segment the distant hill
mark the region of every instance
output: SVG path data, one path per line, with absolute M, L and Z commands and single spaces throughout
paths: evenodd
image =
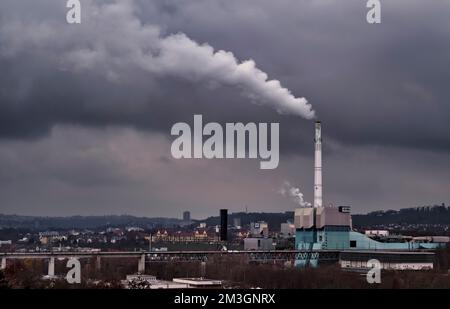
M 138 217 L 126 215 L 92 216 L 51 217 L 20 216 L 18 215 L 4 215 L 0 214 L 0 228 L 5 228 L 28 229 L 34 230 L 53 229 L 69 229 L 73 228 L 82 229 L 92 229 L 110 226 L 135 226 L 145 228 L 168 227 L 180 224 L 182 220 L 170 218 L 154 218 Z
M 93 229 L 102 228 L 110 226 L 118 227 L 135 226 L 148 229 L 164 227 L 165 228 L 183 225 L 183 221 L 179 219 L 169 218 L 154 218 L 138 217 L 126 215 L 94 216 L 47 217 L 8 215 L 4 215 L 0 214 L 0 228 L 28 229 L 33 230 L 58 229 Z M 229 214 L 228 221 L 231 226 L 234 218 L 241 218 L 241 225 L 247 225 L 251 222 L 262 221 L 268 222 L 270 229 L 280 229 L 280 224 L 289 220 L 293 221 L 294 212 L 278 213 L 246 213 L 242 212 Z M 203 220 L 194 220 L 194 225 L 198 225 L 198 222 L 206 222 L 208 226 L 220 225 L 220 216 L 215 217 L 210 217 Z
M 182 220 L 171 218 L 155 218 L 137 217 L 128 215 L 90 216 L 50 217 L 21 216 L 15 215 L 4 215 L 0 214 L 0 228 L 8 228 L 38 230 L 51 229 L 93 229 L 111 226 L 117 227 L 134 226 L 150 229 L 164 227 L 175 227 L 183 224 Z M 352 215 L 353 227 L 366 227 L 387 225 L 391 224 L 410 225 L 450 225 L 450 208 L 444 205 L 424 206 L 412 208 L 407 208 L 399 210 L 376 211 L 365 214 L 358 214 Z M 242 226 L 247 226 L 250 222 L 264 221 L 269 224 L 269 229 L 274 231 L 280 229 L 280 224 L 289 221 L 293 222 L 294 216 L 294 211 L 280 213 L 248 213 L 242 212 L 229 214 L 228 219 L 229 225 L 233 225 L 234 218 L 239 218 Z M 194 226 L 201 222 L 205 222 L 209 226 L 220 225 L 220 216 L 215 216 L 200 220 L 194 220 Z
M 450 225 L 450 207 L 446 207 L 444 203 L 443 205 L 425 206 L 410 208 L 406 208 L 398 210 L 377 211 L 361 215 L 352 215 L 353 226 L 358 227 L 366 227 L 376 225 L 401 224 L 407 224 L 414 225 L 412 224 L 433 225 L 437 224 L 444 225 Z

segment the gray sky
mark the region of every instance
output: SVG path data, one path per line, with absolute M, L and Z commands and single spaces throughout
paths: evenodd
M 450 1 L 395 0 L 382 2 L 382 24 L 367 25 L 365 0 L 286 0 L 176 1 L 82 0 L 82 25 L 67 25 L 65 0 L 1 0 L 0 6 L 0 212 L 37 215 L 106 214 L 130 214 L 146 216 L 181 216 L 182 211 L 189 210 L 198 218 L 216 214 L 223 207 L 236 211 L 283 211 L 295 209 L 296 203 L 278 193 L 285 180 L 300 188 L 308 202 L 312 201 L 313 173 L 313 120 L 304 119 L 309 109 L 302 104 L 299 113 L 277 113 L 278 103 L 305 97 L 324 125 L 324 203 L 351 205 L 354 213 L 450 202 L 450 96 L 448 90 L 450 79 Z M 259 170 L 259 160 L 176 160 L 171 157 L 170 126 L 179 121 L 191 123 L 195 113 L 203 114 L 204 122 L 280 122 L 281 160 L 277 170 Z M 209 54 L 212 49 L 232 52 L 237 61 L 254 60 L 256 67 L 291 91 L 292 95 L 268 100 L 258 97 L 265 84 L 244 77 L 233 79 L 216 59 Z

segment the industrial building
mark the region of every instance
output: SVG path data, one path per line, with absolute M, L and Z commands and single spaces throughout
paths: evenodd
M 295 225 L 289 222 L 285 223 L 282 223 L 280 227 L 280 236 L 283 238 L 290 238 L 295 236 Z
M 171 281 L 163 280 L 158 280 L 156 276 L 150 275 L 136 274 L 138 275 L 127 275 L 125 280 L 121 281 L 122 286 L 126 289 L 175 289 L 198 288 L 222 288 L 222 280 L 212 280 L 204 278 L 175 278 Z
M 258 221 L 260 222 L 251 222 L 250 225 L 250 234 L 254 237 L 260 237 L 262 236 L 267 238 L 269 234 L 268 223 L 263 221 Z
M 249 237 L 244 239 L 244 250 L 256 250 L 254 251 L 263 250 L 275 250 L 275 246 L 272 238 L 263 238 L 261 237 L 257 238 L 253 238 Z
M 188 288 L 221 288 L 222 286 L 222 281 L 220 280 L 214 280 L 203 278 L 175 278 L 174 277 L 173 282 L 181 284 L 183 284 Z
M 392 270 L 429 270 L 433 269 L 434 253 L 428 252 L 400 251 L 361 251 L 354 250 L 350 251 L 344 251 L 340 253 L 339 263 L 343 269 L 348 269 L 365 270 L 370 268 L 368 265 L 368 261 L 375 259 L 380 262 L 381 269 Z
M 428 239 L 423 241 L 383 242 L 373 239 L 365 235 L 352 230 L 352 226 L 351 215 L 349 206 L 329 207 L 323 206 L 322 169 L 322 144 L 321 123 L 316 121 L 315 128 L 315 154 L 314 177 L 314 203 L 313 207 L 305 207 L 296 209 L 294 219 L 295 231 L 295 249 L 305 251 L 307 254 L 300 254 L 296 262 L 296 266 L 316 266 L 319 264 L 320 256 L 317 251 L 332 250 L 345 252 L 358 251 L 359 257 L 352 256 L 357 260 L 362 256 L 362 252 L 366 250 L 365 255 L 368 259 L 375 258 L 374 250 L 381 250 L 381 252 L 377 252 L 376 256 L 380 258 L 388 260 L 392 259 L 395 261 L 405 259 L 405 263 L 414 256 L 414 261 L 422 265 L 429 265 L 430 255 L 406 255 L 399 254 L 394 257 L 390 255 L 385 257 L 381 257 L 386 250 L 407 251 L 433 249 L 446 245 L 444 241 L 440 242 Z M 352 265 L 352 260 L 344 260 L 343 265 L 348 262 Z M 351 256 L 351 253 L 346 253 L 345 257 Z M 402 269 L 402 266 L 394 266 L 392 267 Z

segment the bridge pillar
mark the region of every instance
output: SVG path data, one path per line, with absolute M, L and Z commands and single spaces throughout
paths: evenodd
M 0 269 L 3 270 L 7 269 L 6 268 L 6 257 L 3 257 L 1 261 L 1 265 Z
M 142 254 L 139 260 L 138 265 L 138 273 L 143 274 L 145 273 L 145 254 Z
M 204 261 L 202 261 L 200 265 L 200 276 L 201 278 L 205 278 L 206 276 L 206 262 Z
M 98 256 L 96 258 L 96 271 L 100 271 L 101 269 L 101 258 L 102 257 Z
M 49 261 L 48 268 L 48 276 L 50 277 L 54 277 L 55 275 L 55 258 L 53 257 L 51 257 Z

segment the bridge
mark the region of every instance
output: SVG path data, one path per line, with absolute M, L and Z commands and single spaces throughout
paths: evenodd
M 267 251 L 263 250 L 253 251 L 231 251 L 141 251 L 91 252 L 66 252 L 62 251 L 42 252 L 20 252 L 0 253 L 1 263 L 1 269 L 6 269 L 7 265 L 7 260 L 26 259 L 45 259 L 49 261 L 48 266 L 48 276 L 54 277 L 55 259 L 87 259 L 96 258 L 96 269 L 101 270 L 101 259 L 106 258 L 136 258 L 138 263 L 138 273 L 145 273 L 145 269 L 146 263 L 157 262 L 170 262 L 205 261 L 215 257 L 238 256 L 242 256 L 247 258 L 249 262 L 262 263 L 292 262 L 297 259 L 302 258 L 307 254 L 313 254 L 318 257 L 321 261 L 338 261 L 340 252 L 335 250 L 317 250 L 313 252 L 304 250 L 275 250 Z

